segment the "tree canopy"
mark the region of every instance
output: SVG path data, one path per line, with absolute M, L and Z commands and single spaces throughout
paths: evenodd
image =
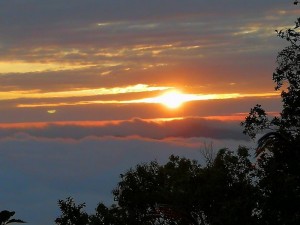
M 222 225 L 241 224 L 253 224 L 255 217 L 252 212 L 256 204 L 256 191 L 251 179 L 254 175 L 254 168 L 249 158 L 248 149 L 240 147 L 236 154 L 226 149 L 220 150 L 212 164 L 201 166 L 197 161 L 171 155 L 169 161 L 164 165 L 160 165 L 155 161 L 138 165 L 120 176 L 121 180 L 116 188 L 112 191 L 117 204 L 108 208 L 104 204 L 100 203 L 97 208 L 95 214 L 90 216 L 88 221 L 85 220 L 83 224 L 104 224 L 113 225 L 117 224 L 124 225 L 134 224 L 147 225 L 155 224 L 164 225 L 170 224 L 177 225 L 191 224 L 195 225 L 202 224 Z M 70 218 L 85 218 L 86 213 L 79 210 L 84 205 L 75 206 L 72 200 L 69 198 L 65 201 L 59 201 L 63 215 L 55 222 L 60 225 L 65 225 L 69 224 Z M 74 220 L 73 224 L 77 224 Z
M 286 30 L 276 30 L 277 34 L 280 38 L 284 39 L 290 44 L 278 53 L 277 60 L 278 65 L 273 74 L 273 80 L 275 83 L 275 90 L 280 90 L 282 88 L 281 95 L 283 106 L 281 113 L 277 116 L 270 118 L 265 111 L 259 104 L 252 108 L 242 125 L 244 126 L 244 133 L 248 135 L 252 138 L 256 137 L 258 133 L 263 132 L 267 130 L 276 132 L 278 138 L 279 136 L 289 142 L 293 142 L 299 144 L 300 132 L 300 35 L 299 31 L 300 27 L 300 17 L 295 21 L 295 26 Z M 296 4 L 299 1 L 295 1 Z
M 244 127 L 244 133 L 254 138 L 261 132 L 265 134 L 258 140 L 258 146 L 256 152 L 258 159 L 258 188 L 261 197 L 258 202 L 260 210 L 260 224 L 300 224 L 300 35 L 299 31 L 300 25 L 300 18 L 298 18 L 292 28 L 285 30 L 276 31 L 279 37 L 287 41 L 290 44 L 278 53 L 277 60 L 278 65 L 273 74 L 273 80 L 275 83 L 275 90 L 281 90 L 281 97 L 283 105 L 282 111 L 278 116 L 271 118 L 260 105 L 256 105 L 250 112 L 242 124 Z M 293 3 L 297 5 L 298 1 Z

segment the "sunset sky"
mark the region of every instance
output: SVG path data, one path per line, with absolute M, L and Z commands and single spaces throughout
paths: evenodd
M 275 30 L 290 28 L 300 12 L 292 1 L 272 0 L 253 0 L 249 1 L 227 0 L 214 1 L 202 0 L 74 0 L 70 1 L 58 0 L 0 0 L 0 161 L 1 187 L 0 204 L 3 209 L 15 210 L 18 216 L 34 225 L 50 225 L 59 214 L 57 200 L 72 196 L 78 203 L 87 202 L 87 210 L 92 211 L 100 201 L 110 204 L 113 199 L 110 192 L 117 184 L 119 174 L 139 163 L 156 159 L 160 162 L 165 162 L 170 154 L 177 154 L 202 161 L 200 151 L 207 144 L 213 143 L 214 149 L 225 147 L 234 149 L 239 145 L 254 145 L 243 133 L 239 124 L 255 104 L 260 103 L 272 115 L 281 110 L 280 93 L 273 90 L 272 74 L 276 66 L 276 55 L 287 44 L 276 36 Z

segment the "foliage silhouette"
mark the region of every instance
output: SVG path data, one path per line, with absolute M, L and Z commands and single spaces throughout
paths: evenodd
M 65 200 L 67 201 L 59 200 L 58 203 L 59 207 L 62 213 L 62 215 L 58 218 L 55 219 L 55 223 L 59 225 L 84 225 L 88 224 L 89 220 L 88 219 L 88 214 L 85 212 L 83 210 L 85 206 L 85 203 L 84 203 L 77 205 L 75 204 L 74 200 L 70 197 L 69 197 Z
M 0 225 L 4 225 L 14 223 L 26 223 L 25 221 L 18 219 L 14 219 L 10 217 L 12 217 L 16 214 L 15 213 L 14 211 L 10 211 L 4 210 L 0 212 Z
M 260 191 L 260 197 L 258 203 L 259 213 L 258 215 L 260 224 L 264 224 L 281 225 L 300 224 L 300 35 L 299 31 L 300 25 L 300 18 L 298 18 L 293 28 L 277 31 L 279 37 L 289 42 L 288 46 L 278 53 L 277 61 L 278 65 L 273 75 L 273 79 L 276 84 L 275 90 L 283 89 L 281 93 L 283 108 L 279 116 L 270 119 L 265 111 L 260 105 L 256 105 L 250 112 L 248 116 L 242 124 L 244 127 L 244 133 L 249 135 L 253 139 L 260 132 L 270 131 L 258 139 L 258 146 L 256 152 L 258 159 L 258 187 Z M 297 5 L 298 1 L 293 3 Z
M 110 207 L 106 207 L 103 203 L 99 203 L 96 209 L 96 211 L 94 215 L 90 215 L 89 217 L 89 221 L 90 225 L 115 225 L 120 224 L 120 225 L 124 224 L 128 224 L 128 217 L 124 210 L 122 208 L 115 206 L 117 205 L 113 205 Z
M 278 53 L 277 60 L 278 65 L 273 74 L 273 81 L 276 83 L 275 90 L 279 90 L 283 88 L 281 94 L 283 105 L 283 109 L 279 116 L 269 119 L 269 117 L 261 105 L 256 105 L 250 112 L 242 124 L 244 127 L 244 133 L 248 135 L 252 138 L 255 138 L 260 131 L 272 130 L 278 132 L 277 137 L 291 141 L 296 141 L 300 135 L 300 35 L 299 31 L 300 25 L 300 18 L 298 18 L 294 27 L 286 30 L 276 31 L 279 37 L 289 42 L 289 46 L 288 46 Z
M 212 224 L 210 225 L 252 224 L 256 221 L 256 217 L 252 212 L 256 205 L 257 191 L 252 179 L 255 175 L 253 166 L 249 158 L 248 149 L 240 147 L 236 154 L 226 149 L 220 150 L 212 163 L 204 167 L 200 165 L 197 161 L 171 155 L 169 161 L 164 165 L 160 165 L 155 161 L 144 164 L 140 164 L 121 175 L 121 179 L 117 188 L 113 190 L 113 194 L 118 204 L 107 207 L 101 203 L 98 206 L 94 215 L 90 215 L 82 224 L 103 225 L 133 225 L 137 224 L 142 225 L 154 224 L 165 225 L 169 224 L 178 225 L 197 225 Z M 59 218 L 69 218 L 57 224 L 63 225 L 70 224 L 70 217 L 80 218 L 82 217 L 87 218 L 86 213 L 81 210 L 83 205 L 76 206 L 73 201 L 69 198 L 65 201 L 60 201 L 60 205 L 70 205 L 66 208 L 74 208 L 78 210 L 67 210 L 62 207 L 60 207 L 64 215 Z M 73 225 L 77 223 L 73 219 Z

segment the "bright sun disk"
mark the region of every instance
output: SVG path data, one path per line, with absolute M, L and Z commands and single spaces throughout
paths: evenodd
M 158 97 L 159 102 L 169 108 L 177 108 L 179 107 L 186 101 L 185 96 L 186 95 L 179 93 L 181 92 L 176 91 L 172 91 L 164 94 L 162 96 Z

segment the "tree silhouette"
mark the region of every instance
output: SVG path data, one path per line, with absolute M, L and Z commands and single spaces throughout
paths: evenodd
M 242 124 L 244 127 L 244 133 L 249 135 L 251 138 L 255 138 L 258 133 L 269 131 L 259 139 L 256 154 L 258 158 L 258 186 L 260 191 L 259 212 L 260 224 L 267 224 L 277 225 L 288 224 L 300 224 L 300 35 L 299 31 L 300 25 L 300 17 L 295 22 L 295 27 L 285 30 L 276 31 L 279 37 L 285 40 L 290 44 L 278 53 L 277 60 L 278 65 L 273 74 L 273 79 L 276 84 L 275 90 L 282 90 L 281 95 L 283 108 L 279 116 L 270 119 L 266 112 L 260 105 L 256 105 L 250 112 Z M 298 1 L 293 3 L 297 5 Z
M 249 158 L 248 149 L 240 147 L 236 154 L 226 149 L 220 150 L 212 163 L 203 167 L 195 161 L 175 156 L 171 156 L 168 163 L 161 165 L 154 161 L 147 164 L 138 165 L 134 168 L 121 175 L 121 180 L 117 188 L 113 192 L 119 206 L 126 211 L 131 224 L 187 224 L 200 225 L 208 224 L 212 225 L 241 224 L 253 224 L 256 218 L 252 213 L 256 205 L 256 188 L 253 182 L 254 172 L 254 168 Z
M 269 117 L 261 105 L 256 105 L 250 112 L 242 124 L 244 127 L 244 133 L 249 135 L 251 138 L 255 138 L 260 131 L 272 130 L 278 134 L 276 136 L 283 140 L 284 139 L 290 142 L 298 141 L 300 134 L 300 35 L 299 31 L 300 25 L 300 18 L 298 18 L 295 23 L 295 27 L 285 30 L 276 31 L 279 37 L 289 42 L 288 46 L 278 53 L 277 60 L 278 65 L 273 74 L 273 80 L 275 83 L 275 90 L 283 89 L 281 93 L 283 108 L 279 116 L 269 119 Z M 265 139 L 270 136 L 265 136 L 261 141 Z M 299 1 L 295 1 L 296 4 Z
M 113 204 L 111 207 L 106 207 L 103 203 L 99 203 L 96 209 L 96 211 L 94 215 L 90 215 L 89 218 L 89 224 L 92 225 L 126 225 L 131 223 L 128 223 L 128 216 L 126 213 L 126 211 L 116 205 Z
M 85 203 L 80 204 L 76 205 L 74 201 L 71 197 L 68 197 L 65 201 L 63 200 L 59 200 L 58 203 L 60 209 L 62 213 L 62 214 L 59 218 L 55 219 L 55 223 L 59 225 L 84 225 L 88 224 L 89 220 L 88 219 L 88 214 L 82 210 L 85 208 Z
M 236 153 L 225 149 L 220 150 L 212 162 L 203 167 L 197 161 L 179 157 L 180 156 L 170 156 L 169 160 L 165 165 L 160 165 L 155 161 L 143 164 L 139 164 L 120 176 L 121 180 L 117 188 L 112 191 L 117 204 L 107 207 L 101 203 L 97 206 L 95 214 L 88 216 L 83 210 L 84 204 L 76 205 L 70 197 L 65 201 L 60 200 L 59 203 L 62 214 L 55 222 L 60 225 L 82 224 L 97 225 L 228 225 L 237 224 L 252 225 L 258 220 L 252 211 L 256 208 L 257 200 L 257 191 L 253 181 L 255 174 L 255 170 L 249 158 L 248 149 L 240 147 Z

